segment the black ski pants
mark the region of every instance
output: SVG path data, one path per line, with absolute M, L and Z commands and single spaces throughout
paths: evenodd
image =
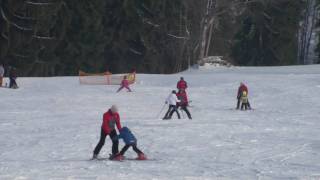
M 10 77 L 9 80 L 10 78 L 9 87 L 12 88 L 16 88 L 17 87 L 16 78 L 14 78 Z
M 239 97 L 237 103 L 237 108 L 235 109 L 239 109 L 240 107 L 241 99 Z M 247 108 L 251 109 L 249 108 L 251 108 L 249 101 L 247 103 Z
M 133 148 L 133 149 L 138 155 L 142 153 L 142 151 L 137 148 L 137 144 L 135 143 L 133 144 L 128 144 L 124 146 L 120 152 L 121 155 L 124 155 L 127 150 L 131 147 Z
M 110 134 L 106 134 L 102 128 L 101 129 L 101 133 L 99 143 L 97 145 L 94 150 L 94 154 L 97 155 L 98 155 L 105 143 L 105 138 L 106 140 L 107 135 L 109 135 L 111 140 L 112 140 L 112 154 L 114 155 L 118 153 L 119 151 L 118 147 L 119 143 L 117 136 L 116 130 L 112 130 Z
M 164 118 L 165 119 L 169 118 L 170 119 L 171 119 L 174 112 L 176 112 L 176 113 L 178 117 L 178 119 L 180 119 L 180 115 L 177 109 L 178 109 L 176 105 L 169 105 L 169 108 Z
M 181 110 L 185 111 L 189 119 L 192 119 L 191 114 L 188 109 L 187 106 L 181 106 Z

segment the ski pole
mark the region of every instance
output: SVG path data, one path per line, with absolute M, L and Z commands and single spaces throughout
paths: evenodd
M 159 113 L 157 114 L 156 118 L 158 119 L 164 109 L 166 105 L 167 104 L 164 104 L 161 109 Z
M 185 118 L 182 108 L 180 106 L 179 110 L 181 114 L 183 120 Z

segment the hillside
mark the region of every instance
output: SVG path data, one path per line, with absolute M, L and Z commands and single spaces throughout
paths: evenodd
M 319 179 L 320 165 L 319 117 L 320 101 L 319 66 L 292 67 L 260 68 L 222 68 L 193 70 L 173 75 L 138 75 L 138 82 L 133 86 L 134 92 L 130 93 L 123 92 L 116 94 L 116 86 L 80 86 L 77 77 L 32 78 L 20 78 L 18 82 L 21 88 L 17 90 L 0 89 L 1 102 L 0 107 L 0 180 L 21 179 L 115 179 L 119 180 L 152 179 L 225 179 Z M 149 157 L 151 161 L 127 161 L 123 162 L 101 161 L 89 161 L 94 147 L 98 141 L 102 115 L 112 104 L 117 104 L 120 108 L 122 124 L 131 128 L 138 139 L 138 145 Z M 194 120 L 183 119 L 179 120 L 163 121 L 156 117 L 168 94 L 175 86 L 176 80 L 182 75 L 189 83 L 189 94 L 192 101 L 191 112 Z M 246 82 L 250 89 L 250 101 L 255 110 L 246 112 L 231 110 L 235 107 L 237 86 L 240 81 Z M 107 157 L 111 150 L 109 138 L 100 155 Z M 126 155 L 131 158 L 136 156 L 131 150 Z

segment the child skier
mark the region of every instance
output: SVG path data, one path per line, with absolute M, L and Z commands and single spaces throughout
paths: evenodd
M 124 160 L 124 155 L 127 150 L 128 150 L 131 146 L 136 153 L 137 153 L 138 157 L 137 156 L 136 160 L 146 160 L 147 158 L 142 151 L 137 148 L 137 140 L 128 127 L 123 127 L 123 128 L 119 130 L 120 134 L 118 137 L 119 139 L 123 139 L 125 145 L 120 152 L 116 157 L 115 159 L 118 160 Z
M 246 91 L 243 91 L 240 99 L 241 101 L 241 110 L 248 110 L 249 106 L 250 108 L 249 103 L 247 93 Z
M 169 108 L 163 119 L 164 120 L 171 119 L 172 116 L 175 111 L 178 117 L 178 119 L 180 119 L 180 115 L 178 111 L 177 104 L 178 103 L 180 102 L 177 97 L 176 92 L 174 89 L 172 92 L 167 98 L 165 103 L 168 104 L 169 104 Z
M 121 87 L 116 91 L 119 92 L 124 88 L 125 88 L 130 92 L 132 92 L 129 86 L 129 81 L 127 80 L 127 76 L 124 76 L 124 77 L 121 83 Z
M 241 99 L 243 92 L 246 92 L 247 97 L 248 95 L 248 87 L 242 82 L 241 81 L 239 88 L 238 87 L 237 98 L 237 105 L 236 109 L 239 109 L 240 107 Z M 247 102 L 247 106 L 250 110 L 251 108 L 249 101 Z

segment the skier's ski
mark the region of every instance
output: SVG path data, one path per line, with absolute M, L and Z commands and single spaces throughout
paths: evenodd
M 109 160 L 109 158 L 92 158 L 88 160 L 92 161 L 98 161 Z
M 123 160 L 119 160 L 107 158 L 93 158 L 95 159 L 92 158 L 88 160 L 91 161 L 114 161 L 123 162 Z
M 5 86 L 0 86 L 0 88 L 9 89 L 19 89 L 17 88 L 12 88 Z
M 231 108 L 227 110 L 238 111 L 254 111 L 256 109 L 253 108 L 245 110 L 243 110 L 235 108 Z
M 140 160 L 135 158 L 124 158 L 125 161 L 157 161 L 157 159 L 150 159 L 148 158 L 144 160 Z

